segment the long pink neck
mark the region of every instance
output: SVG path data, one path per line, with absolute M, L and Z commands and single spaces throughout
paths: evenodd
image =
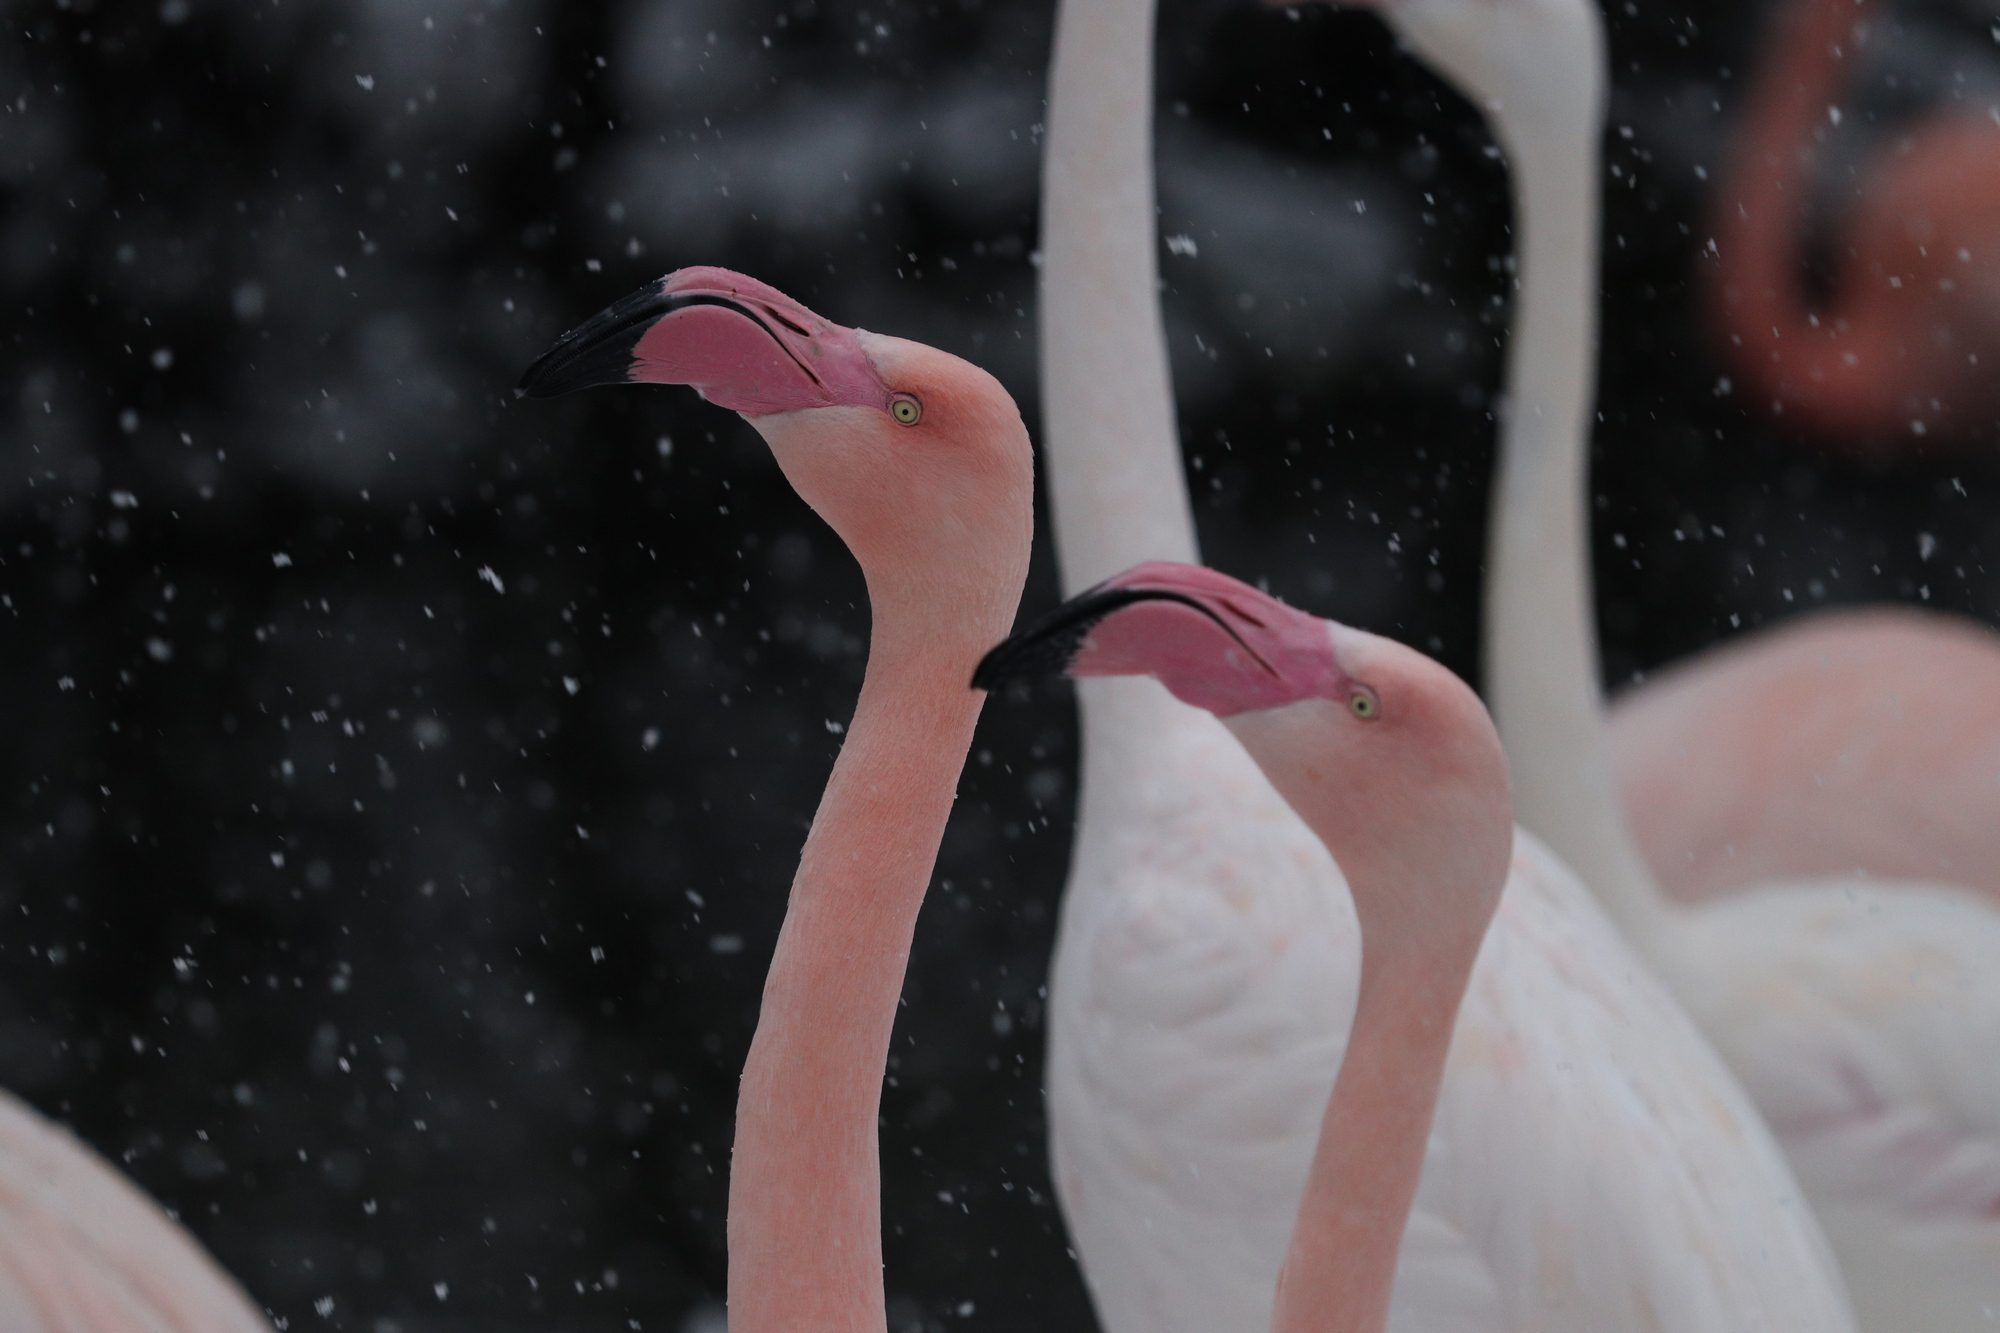
M 962 603 L 945 610 L 877 599 L 868 668 L 848 733 L 808 836 L 767 981 L 740 1091 L 728 1208 L 728 1317 L 732 1333 L 880 1332 L 885 1326 L 877 1128 L 882 1080 L 915 925 L 984 696 L 968 686 L 980 650 L 1005 632 L 1013 605 L 970 616 Z
M 1346 1052 L 1324 1118 L 1279 1283 L 1271 1328 L 1277 1333 L 1379 1333 L 1386 1324 L 1400 1244 L 1413 1204 L 1456 1018 L 1477 950 L 1459 950 L 1464 956 L 1414 947 L 1388 958 L 1371 941 L 1364 921 L 1362 974 L 1356 1013 Z
M 1767 40 L 1771 54 L 1756 80 L 1730 167 L 1717 190 L 1715 299 L 1723 325 L 1740 345 L 1736 359 L 1752 393 L 1781 400 L 1808 419 L 1851 430 L 1857 417 L 1871 421 L 1895 412 L 1900 399 L 1885 341 L 1893 331 L 1876 319 L 1845 320 L 1842 309 L 1815 312 L 1808 307 L 1800 242 L 1810 222 L 1812 171 L 1817 141 L 1851 74 L 1856 24 L 1868 13 L 1864 0 L 1784 0 L 1775 31 Z

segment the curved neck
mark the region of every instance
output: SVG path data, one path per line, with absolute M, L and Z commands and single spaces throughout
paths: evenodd
M 1651 955 L 1664 946 L 1659 918 L 1667 910 L 1632 841 L 1618 800 L 1605 732 L 1591 575 L 1588 478 L 1596 348 L 1599 119 L 1589 118 L 1565 132 L 1503 135 L 1512 173 L 1519 284 L 1508 342 L 1504 409 L 1486 584 L 1484 638 L 1489 697 L 1513 769 L 1518 820 L 1543 839 L 1583 878 L 1636 945 Z
M 1045 471 L 1060 577 L 1067 596 L 1145 560 L 1200 561 L 1178 440 L 1160 300 L 1152 132 L 1156 0 L 1060 0 L 1057 12 L 1043 168 L 1039 309 Z M 1171 698 L 1141 680 L 1083 682 L 1078 694 L 1083 727 L 1084 805 L 1143 798 L 1135 750 L 1183 719 Z M 1095 815 L 1083 827 L 1103 827 Z
M 1848 328 L 1837 310 L 1817 314 L 1808 307 L 1801 240 L 1810 228 L 1814 158 L 1850 75 L 1856 25 L 1867 12 L 1865 0 L 1782 0 L 1776 28 L 1767 38 L 1768 57 L 1757 72 L 1728 163 L 1714 193 L 1716 252 L 1710 298 L 1736 352 L 1734 360 L 1753 395 L 1780 400 L 1811 417 L 1848 417 L 1896 410 L 1898 389 L 1885 378 L 1877 343 L 1886 326 L 1866 321 Z
M 868 668 L 848 733 L 807 838 L 767 980 L 739 1096 L 728 1210 L 728 1314 L 732 1333 L 788 1333 L 802 1329 L 880 1333 L 885 1325 L 877 1132 L 882 1078 L 915 926 L 984 695 L 967 687 L 978 656 L 1007 631 L 1014 604 L 1005 596 L 944 607 L 876 596 Z
M 1419 960 L 1371 964 L 1365 943 L 1358 1003 L 1345 1055 L 1328 1103 L 1278 1285 L 1271 1328 L 1276 1333 L 1379 1333 L 1386 1325 L 1400 1244 L 1415 1198 L 1458 1007 L 1470 975 L 1471 959 L 1425 975 L 1417 970 Z
M 1379 1333 L 1386 1325 L 1400 1245 L 1417 1189 L 1457 1015 L 1504 880 L 1504 859 L 1498 873 L 1478 872 L 1479 882 L 1424 886 L 1465 913 L 1462 921 L 1438 921 L 1424 914 L 1396 921 L 1381 905 L 1410 893 L 1407 868 L 1337 847 L 1328 840 L 1352 889 L 1363 940 L 1357 1007 L 1345 1054 L 1327 1105 L 1279 1282 L 1271 1327 L 1275 1333 Z

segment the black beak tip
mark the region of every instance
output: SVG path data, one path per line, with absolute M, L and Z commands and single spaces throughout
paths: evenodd
M 552 398 L 588 387 L 629 382 L 633 343 L 637 335 L 630 338 L 613 337 L 607 341 L 581 344 L 567 339 L 553 347 L 525 371 L 515 387 L 516 398 Z
M 630 383 L 635 347 L 653 323 L 672 308 L 672 300 L 664 291 L 664 280 L 657 280 L 625 297 L 560 338 L 522 374 L 515 391 L 517 397 L 550 398 L 588 387 Z
M 975 668 L 971 687 L 990 691 L 1001 685 L 1036 678 L 1069 674 L 1091 631 L 1106 618 L 1133 604 L 1151 601 L 1166 601 L 1183 604 L 1221 624 L 1219 617 L 1184 593 L 1146 587 L 1114 587 L 1101 583 L 1070 599 L 1029 627 L 1022 629 L 989 651 Z
M 1066 674 L 1081 645 L 1081 635 L 1054 634 L 1039 624 L 1014 635 L 989 651 L 974 669 L 972 688 L 993 692 L 1006 685 Z
M 975 668 L 971 687 L 991 692 L 1005 684 L 1067 673 L 1089 630 L 1104 616 L 1134 598 L 1134 594 L 1106 590 L 1101 584 L 1080 594 L 989 650 Z
M 543 388 L 543 377 L 538 373 L 539 365 L 526 371 L 514 387 L 514 396 L 517 400 L 531 398 L 542 398 L 556 396 Z
M 1003 642 L 987 652 L 976 666 L 971 679 L 971 689 L 991 692 L 1011 679 L 1006 670 L 1005 657 L 1013 643 L 1011 639 Z

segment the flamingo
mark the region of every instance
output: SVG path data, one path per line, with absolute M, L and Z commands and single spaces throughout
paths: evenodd
M 740 413 L 766 442 L 791 485 L 846 543 L 865 575 L 872 616 L 868 662 L 855 712 L 801 854 L 742 1078 L 728 1196 L 728 1318 L 735 1333 L 884 1329 L 877 1120 L 889 1045 L 914 929 L 983 698 L 965 684 L 983 650 L 1010 626 L 1025 577 L 1032 535 L 1032 450 L 1017 408 L 999 383 L 972 365 L 928 346 L 839 326 L 759 281 L 717 267 L 683 268 L 621 300 L 559 340 L 522 378 L 521 392 L 542 397 L 602 383 L 690 384 L 710 403 Z
M 1402 645 L 1309 616 L 1215 571 L 1150 561 L 1079 595 L 987 655 L 974 682 L 989 689 L 1028 675 L 1152 676 L 1151 690 L 1214 715 L 1348 870 L 1364 946 L 1352 1026 L 1331 1092 L 1311 1109 L 1311 1141 L 1278 1254 L 1257 1319 L 1281 1330 L 1416 1330 L 1851 1327 L 1829 1270 L 1793 1268 L 1790 1291 L 1761 1283 L 1753 1272 L 1767 1256 L 1728 1253 L 1800 1233 L 1796 1214 L 1780 1218 L 1729 1179 L 1740 1167 L 1701 1127 L 1709 1113 L 1725 1113 L 1728 1136 L 1761 1137 L 1762 1128 L 1679 1059 L 1626 1063 L 1627 1047 L 1660 1038 L 1684 1051 L 1684 1027 L 1647 1027 L 1647 993 L 1594 974 L 1591 959 L 1617 944 L 1600 920 L 1562 910 L 1579 890 L 1510 820 L 1505 763 L 1477 697 L 1441 667 Z M 1513 1099 L 1508 1073 L 1565 1057 L 1579 1079 L 1605 1075 L 1645 1127 L 1605 1103 L 1579 1116 L 1558 1097 Z M 1229 1176 L 1205 1175 L 1200 1185 L 1221 1212 L 1243 1192 Z M 1268 1023 L 1238 1022 L 1239 1035 L 1268 1064 Z M 1252 1143 L 1215 1166 L 1255 1170 L 1267 1153 Z M 1486 1162 L 1505 1152 L 1513 1177 L 1437 1164 Z M 1605 989 L 1595 1007 L 1570 1002 L 1576 981 Z M 1255 1327 L 1202 1323 L 1203 1314 L 1166 1319 L 1157 1328 Z M 1272 970 L 1296 966 L 1297 942 L 1262 962 Z M 1545 968 L 1532 993 L 1512 979 Z M 1219 1277 L 1211 1261 L 1195 1280 Z
M 1605 68 L 1601 19 L 1585 0 L 1387 0 L 1382 13 L 1420 55 L 1484 106 L 1513 172 L 1522 277 L 1507 369 L 1507 399 L 1486 591 L 1490 696 L 1514 772 L 1518 815 L 1579 873 L 1720 1049 L 1770 1122 L 1835 1246 L 1865 1329 L 1978 1327 L 2000 1310 L 2000 1060 L 2000 988 L 1990 964 L 2000 953 L 2000 909 L 1952 886 L 1796 880 L 1766 884 L 1692 907 L 1666 898 L 1646 868 L 1618 806 L 1602 707 L 1590 597 L 1586 494 L 1597 221 L 1595 169 Z
M 1777 877 L 1847 874 L 1940 880 L 2000 897 L 2000 633 L 1975 622 L 1914 607 L 1817 612 L 1739 640 L 1622 693 L 1612 707 L 1612 751 L 1627 814 L 1649 866 L 1675 897 L 1697 898 Z M 1939 115 L 1899 137 L 1885 167 L 1865 173 L 1855 219 L 1835 249 L 1839 264 L 1826 308 L 1809 310 L 1798 240 L 1806 225 L 1812 159 L 1870 8 L 1869 0 L 1781 0 L 1776 36 L 1715 195 L 1716 256 L 1705 292 L 1738 373 L 1757 393 L 1829 443 L 1857 450 L 1877 449 L 1922 421 L 1964 432 L 1972 409 L 2000 409 L 1982 365 L 2000 335 L 2000 128 L 1984 115 Z
M 1849 62 L 1872 8 L 1867 0 L 1781 0 L 1775 33 L 1715 194 L 1715 257 L 1706 293 L 1734 369 L 1757 398 L 1831 445 L 1861 453 L 1880 452 L 1914 433 L 1981 439 L 2000 407 L 1992 359 L 2000 355 L 2000 127 L 1987 114 L 1962 111 L 1933 114 L 1864 167 L 1854 188 L 1853 212 L 1832 246 L 1834 265 L 1828 299 L 1816 310 L 1807 297 L 1800 239 L 1807 230 L 1817 141 L 1836 114 Z
M 1509 873 L 1514 833 L 1505 761 L 1492 723 L 1472 690 L 1434 661 L 1400 644 L 1295 611 L 1239 582 L 1199 568 L 1153 561 L 1086 592 L 987 654 L 973 682 L 983 688 L 1056 671 L 1079 678 L 1150 676 L 1175 698 L 1217 717 L 1347 873 L 1361 934 L 1361 974 L 1352 1031 L 1322 1122 L 1278 1286 L 1271 1327 L 1288 1333 L 1377 1333 L 1387 1325 L 1398 1251 L 1415 1198 L 1457 1016 Z
M 91 1149 L 14 1098 L 0 1092 L 0 1328 L 9 1333 L 271 1333 L 272 1325 L 214 1259 L 155 1203 Z
M 1050 978 L 1047 1086 L 1054 1184 L 1101 1324 L 1111 1331 L 1251 1329 L 1269 1323 L 1277 1280 L 1348 1031 L 1361 971 L 1349 894 L 1330 853 L 1217 720 L 1141 680 L 1080 681 L 1082 751 L 1077 832 Z M 1770 1137 L 1719 1062 L 1563 868 L 1533 838 L 1521 838 L 1497 920 L 1474 972 L 1397 1281 L 1397 1328 L 1850 1328 L 1838 1277 Z M 1192 563 L 1196 539 L 1176 443 L 1158 300 L 1151 153 L 1153 0 L 1068 0 L 1059 6 L 1046 144 L 1040 320 L 1047 434 L 1043 442 L 1059 566 L 1071 592 L 1150 558 Z

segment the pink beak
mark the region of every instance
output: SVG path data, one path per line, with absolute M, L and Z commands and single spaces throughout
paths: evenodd
M 517 396 L 549 397 L 596 385 L 632 383 L 687 384 L 715 404 L 750 417 L 841 404 L 887 408 L 891 393 L 865 352 L 855 330 L 831 323 L 769 285 L 723 268 L 702 266 L 680 269 L 617 302 L 559 339 L 520 379 Z

